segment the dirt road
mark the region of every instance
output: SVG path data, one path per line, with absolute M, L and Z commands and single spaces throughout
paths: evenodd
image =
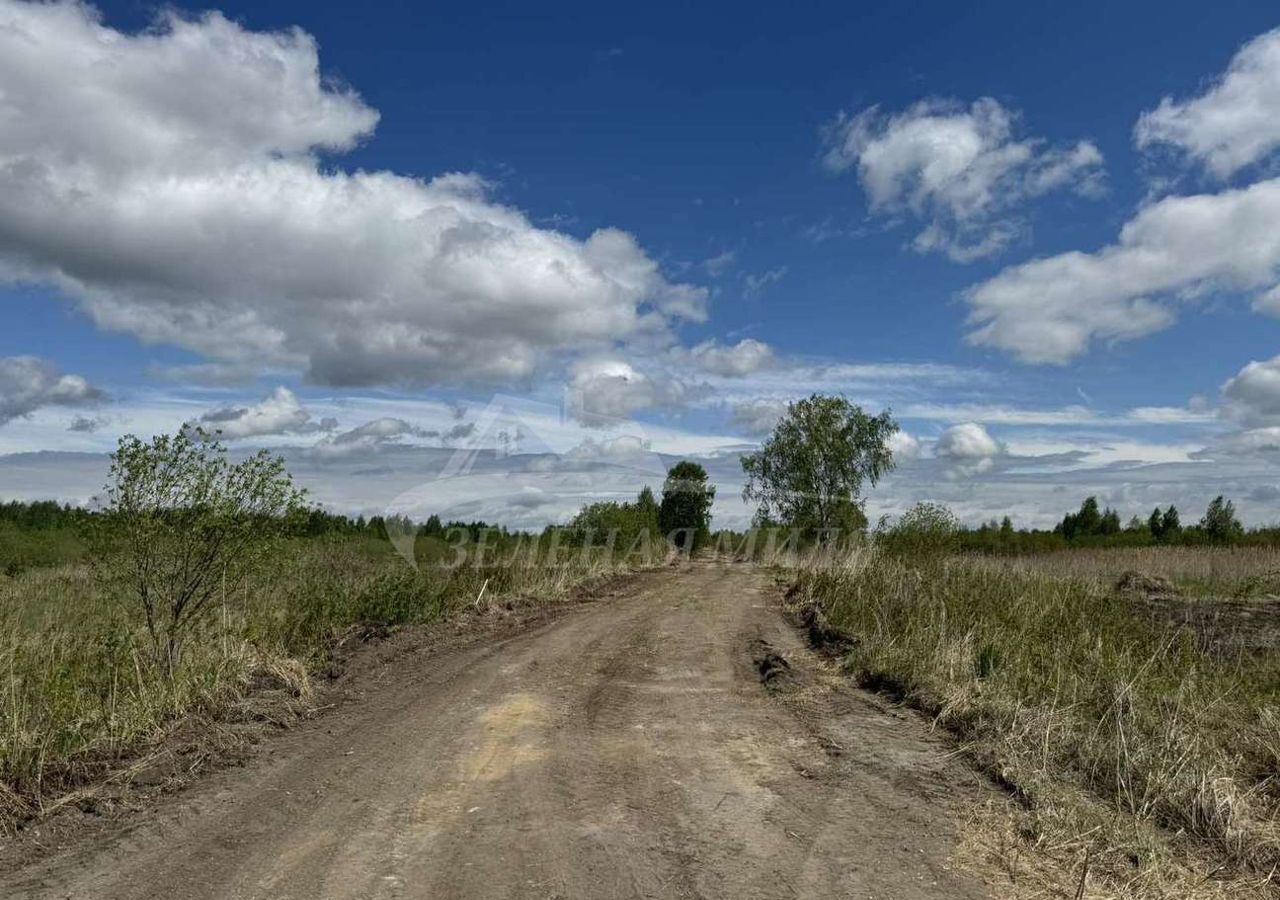
M 973 788 L 973 776 L 941 758 L 945 749 L 916 717 L 888 710 L 825 669 L 782 618 L 770 576 L 742 566 L 698 566 L 637 576 L 609 601 L 592 604 L 508 640 L 400 658 L 394 673 L 360 702 L 284 735 L 246 768 L 219 772 L 120 833 L 11 874 L 0 883 L 0 897 L 111 898 L 433 898 L 965 898 L 986 896 L 980 885 L 951 871 L 953 806 Z M 760 668 L 778 675 L 763 685 Z

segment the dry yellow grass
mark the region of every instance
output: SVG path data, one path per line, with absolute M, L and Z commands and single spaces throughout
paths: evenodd
M 526 555 L 517 559 L 493 557 L 483 566 L 412 568 L 397 556 L 338 539 L 299 541 L 261 570 L 240 593 L 220 598 L 192 635 L 177 671 L 171 679 L 155 668 L 139 612 L 124 598 L 108 596 L 83 564 L 34 570 L 13 578 L 0 576 L 0 668 L 8 677 L 0 701 L 0 817 L 28 814 L 74 785 L 98 777 L 123 757 L 159 739 L 186 715 L 218 717 L 258 679 L 288 686 L 296 693 L 307 691 L 307 669 L 324 661 L 329 647 L 354 625 L 394 626 L 425 623 L 493 602 L 552 602 L 565 598 L 576 584 L 619 570 L 613 563 L 586 554 L 566 554 L 553 566 Z
M 1020 557 L 992 558 L 991 563 L 1003 568 L 1067 578 L 1091 580 L 1110 587 L 1126 572 L 1138 572 L 1167 579 L 1187 594 L 1227 596 L 1256 596 L 1280 593 L 1280 548 L 1264 546 L 1190 547 L 1168 547 L 1116 548 L 1091 548 Z
M 1111 588 L 1112 573 L 1134 567 L 1132 556 L 1056 554 L 1051 560 L 991 561 L 940 556 L 905 559 L 863 552 L 843 566 L 815 568 L 800 574 L 802 596 L 822 606 L 832 624 L 858 639 L 847 664 L 869 684 L 892 689 L 956 733 L 967 756 L 1009 789 L 1015 818 L 1000 854 L 1015 848 L 1057 868 L 1052 884 L 1064 889 L 1063 874 L 1090 857 L 1090 896 L 1154 898 L 1274 895 L 1280 858 L 1280 676 L 1276 652 L 1216 652 L 1176 623 L 1155 620 Z M 1174 550 L 1158 569 L 1178 578 L 1218 576 L 1222 552 Z M 1023 872 L 1023 887 L 1036 882 Z

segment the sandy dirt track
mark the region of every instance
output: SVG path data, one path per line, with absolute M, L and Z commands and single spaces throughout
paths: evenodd
M 618 594 L 509 639 L 405 655 L 365 699 L 274 740 L 271 753 L 243 768 L 218 772 L 128 827 L 0 879 L 0 896 L 75 898 L 298 898 L 865 898 L 985 898 L 981 884 L 952 870 L 955 808 L 978 789 L 964 767 L 943 759 L 946 748 L 917 717 L 891 710 L 830 672 L 783 619 L 771 576 L 750 567 L 706 564 L 649 573 L 627 580 Z M 762 684 L 761 665 L 779 675 Z

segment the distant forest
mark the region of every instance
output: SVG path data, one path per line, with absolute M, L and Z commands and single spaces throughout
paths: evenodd
M 1167 545 L 1280 545 L 1280 524 L 1246 529 L 1237 519 L 1232 501 L 1221 496 L 1213 500 L 1200 518 L 1185 523 L 1177 506 L 1157 507 L 1145 516 L 1134 515 L 1125 522 L 1116 510 L 1101 506 L 1096 497 L 1089 497 L 1051 529 L 1021 529 L 1008 517 L 960 530 L 958 545 L 962 551 L 1019 555 L 1087 547 L 1133 547 Z M 0 503 L 0 571 L 11 575 L 30 567 L 78 561 L 87 553 L 84 536 L 91 525 L 101 521 L 102 514 L 86 508 L 46 501 Z M 483 521 L 443 520 L 436 514 L 419 523 L 404 517 L 349 516 L 312 508 L 297 522 L 294 533 L 298 537 L 344 536 L 382 539 L 391 533 L 458 542 L 501 541 L 528 533 Z M 542 529 L 542 536 L 558 532 L 566 544 L 593 543 L 611 531 L 623 531 L 623 545 L 629 545 L 633 532 L 656 530 L 657 505 L 647 488 L 636 503 L 603 503 L 586 506 L 569 524 Z
M 1156 507 L 1145 517 L 1134 515 L 1124 523 L 1115 509 L 1101 507 L 1095 496 L 1084 499 L 1077 511 L 1068 513 L 1050 530 L 1017 529 L 1009 517 L 962 530 L 960 542 L 962 548 L 970 551 L 1017 554 L 1043 552 L 1079 547 L 1133 547 L 1167 545 L 1280 545 L 1280 526 L 1275 525 L 1246 529 L 1237 519 L 1233 502 L 1220 495 L 1211 502 L 1201 518 L 1185 524 L 1176 506 Z

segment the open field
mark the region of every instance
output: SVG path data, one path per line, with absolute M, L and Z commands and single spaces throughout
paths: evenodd
M 1275 568 L 1275 553 L 1171 549 L 1059 553 L 1029 559 L 895 558 L 866 551 L 841 566 L 803 573 L 798 597 L 819 607 L 834 628 L 854 638 L 846 663 L 866 685 L 891 691 L 930 713 L 958 736 L 966 756 L 1008 788 L 1016 801 L 1011 861 L 1032 849 L 1078 871 L 1087 855 L 1093 882 L 1108 893 L 1087 896 L 1173 897 L 1273 895 L 1280 858 L 1280 654 L 1274 645 L 1220 644 L 1176 615 L 1152 615 L 1152 602 L 1179 603 L 1179 597 L 1153 598 L 1141 590 L 1115 588 L 1120 573 L 1143 564 L 1179 585 L 1191 584 L 1201 591 L 1229 589 Z M 1041 865 L 1024 861 L 1018 878 L 1033 896 Z M 1203 595 L 1191 602 L 1210 608 L 1216 601 Z
M 1186 626 L 1204 652 L 1220 657 L 1244 651 L 1255 655 L 1280 654 L 1280 548 L 1246 547 L 1180 547 L 1121 549 L 1092 549 L 1008 559 L 997 566 L 1029 574 L 1042 574 L 1087 583 L 1095 590 L 1115 590 L 1127 597 L 1137 612 L 1160 625 Z
M 436 680 L 432 654 L 417 651 L 387 665 L 368 716 L 343 711 L 331 726 L 365 762 L 330 772 L 331 741 L 311 727 L 287 746 L 297 765 L 280 775 L 298 793 L 349 781 L 372 802 L 322 825 L 314 807 L 299 806 L 279 825 L 309 847 L 371 830 L 413 828 L 395 793 L 411 782 L 424 804 L 452 803 L 429 828 L 431 861 L 409 868 L 368 848 L 317 883 L 312 852 L 261 836 L 262 855 L 244 848 L 266 775 L 210 775 L 233 800 L 227 819 L 189 838 L 191 859 L 174 863 L 161 841 L 117 870 L 98 861 L 116 839 L 106 826 L 67 863 L 53 856 L 36 875 L 13 875 L 30 895 L 134 896 L 124 873 L 149 866 L 143 890 L 191 877 L 223 890 L 203 873 L 202 840 L 227 847 L 226 869 L 245 864 L 256 874 L 236 887 L 244 895 L 365 896 L 371 871 L 454 890 L 475 873 L 442 874 L 442 859 L 469 866 L 497 885 L 536 869 L 536 884 L 577 885 L 599 849 L 564 832 L 569 858 L 552 863 L 549 851 L 490 865 L 453 844 L 476 826 L 456 809 L 523 808 L 513 821 L 480 818 L 485 841 L 528 816 L 550 821 L 596 808 L 610 853 L 669 877 L 655 893 L 731 896 L 738 877 L 688 823 L 745 848 L 750 858 L 789 860 L 751 877 L 810 886 L 819 897 L 874 886 L 876 896 L 1041 896 L 1143 898 L 1275 897 L 1280 866 L 1280 608 L 1271 588 L 1280 553 L 1262 548 L 1089 548 L 1013 557 L 967 556 L 923 533 L 920 541 L 876 537 L 847 552 L 825 551 L 745 565 L 720 561 L 641 575 L 619 605 L 604 604 L 548 643 L 529 633 L 518 680 L 503 668 L 466 696 Z M 368 533 L 284 539 L 238 588 L 222 591 L 196 623 L 172 674 L 157 661 L 137 606 L 78 553 L 59 565 L 60 544 L 38 565 L 0 578 L 0 660 L 11 676 L 0 706 L 0 794 L 6 826 L 29 825 L 72 802 L 108 819 L 128 807 L 81 803 L 103 779 L 198 727 L 229 734 L 263 692 L 310 702 L 315 679 L 338 674 L 349 646 L 486 607 L 547 608 L 628 565 L 599 546 L 571 546 L 551 563 L 538 541 L 509 540 L 452 568 L 446 543 L 419 535 L 417 568 Z M 783 624 L 769 572 L 795 582 L 791 604 L 822 627 L 815 634 L 862 686 L 916 706 L 950 732 L 950 743 L 884 727 L 895 713 L 813 658 Z M 593 732 L 613 701 L 652 676 L 651 693 L 674 707 L 631 705 L 618 726 L 667 735 L 651 760 L 618 775 L 614 752 L 640 752 L 620 737 L 566 739 L 560 730 Z M 838 847 L 837 833 L 880 850 L 919 834 L 929 836 L 917 881 L 892 880 L 867 854 Z M 654 779 L 650 764 L 687 770 L 686 793 L 673 801 L 654 786 L 622 820 L 607 801 L 624 781 Z M 502 790 L 533 790 L 565 769 L 597 771 L 578 793 L 550 796 L 526 809 Z M 804 867 L 771 841 L 766 825 L 794 806 L 810 811 L 786 832 L 809 848 Z M 474 741 L 406 752 L 428 730 L 425 717 L 452 722 Z M 787 712 L 743 745 L 733 728 L 756 728 L 761 680 Z M 709 711 L 671 698 L 710 695 L 747 702 L 722 712 L 721 735 L 705 736 Z M 198 779 L 193 801 L 175 799 L 172 816 L 211 809 Z M 504 657 L 506 637 L 477 643 L 475 662 Z M 859 821 L 844 804 L 870 797 L 881 807 Z M 697 844 L 696 867 L 662 848 Z M 813 738 L 827 762 L 789 752 Z M 901 831 L 891 809 L 912 809 L 913 830 Z M 485 732 L 514 728 L 490 754 Z M 684 806 L 675 820 L 657 815 L 664 801 Z M 443 695 L 408 695 L 424 679 Z M 723 654 L 699 669 L 699 647 Z M 663 732 L 661 715 L 690 720 Z M 383 735 L 369 747 L 352 729 Z M 532 701 L 518 685 L 544 684 Z M 80 879 L 86 860 L 100 877 Z M 450 767 L 468 776 L 440 782 Z M 616 844 L 619 820 L 632 836 Z
M 108 594 L 86 564 L 71 564 L 34 569 L 13 577 L 0 576 L 0 667 L 8 677 L 0 699 L 0 820 L 22 819 L 79 784 L 98 778 L 121 760 L 155 742 L 188 715 L 216 719 L 256 683 L 279 683 L 295 694 L 306 693 L 309 678 L 330 670 L 329 653 L 342 641 L 402 625 L 425 624 L 478 604 L 554 602 L 565 598 L 574 586 L 616 570 L 584 553 L 567 555 L 558 565 L 533 564 L 527 559 L 496 559 L 481 567 L 410 567 L 383 543 L 347 538 L 297 540 L 286 545 L 238 591 L 222 597 L 190 637 L 181 664 L 171 679 L 155 670 L 139 610 L 126 598 Z
M 1167 579 L 1180 594 L 1221 598 L 1240 598 L 1280 596 L 1280 547 L 1260 545 L 1215 547 L 1161 546 L 1132 548 L 1089 548 L 1019 557 L 1008 557 L 999 561 L 1001 565 L 1024 571 L 1092 581 L 1107 587 L 1114 585 L 1125 574 L 1131 572 Z

